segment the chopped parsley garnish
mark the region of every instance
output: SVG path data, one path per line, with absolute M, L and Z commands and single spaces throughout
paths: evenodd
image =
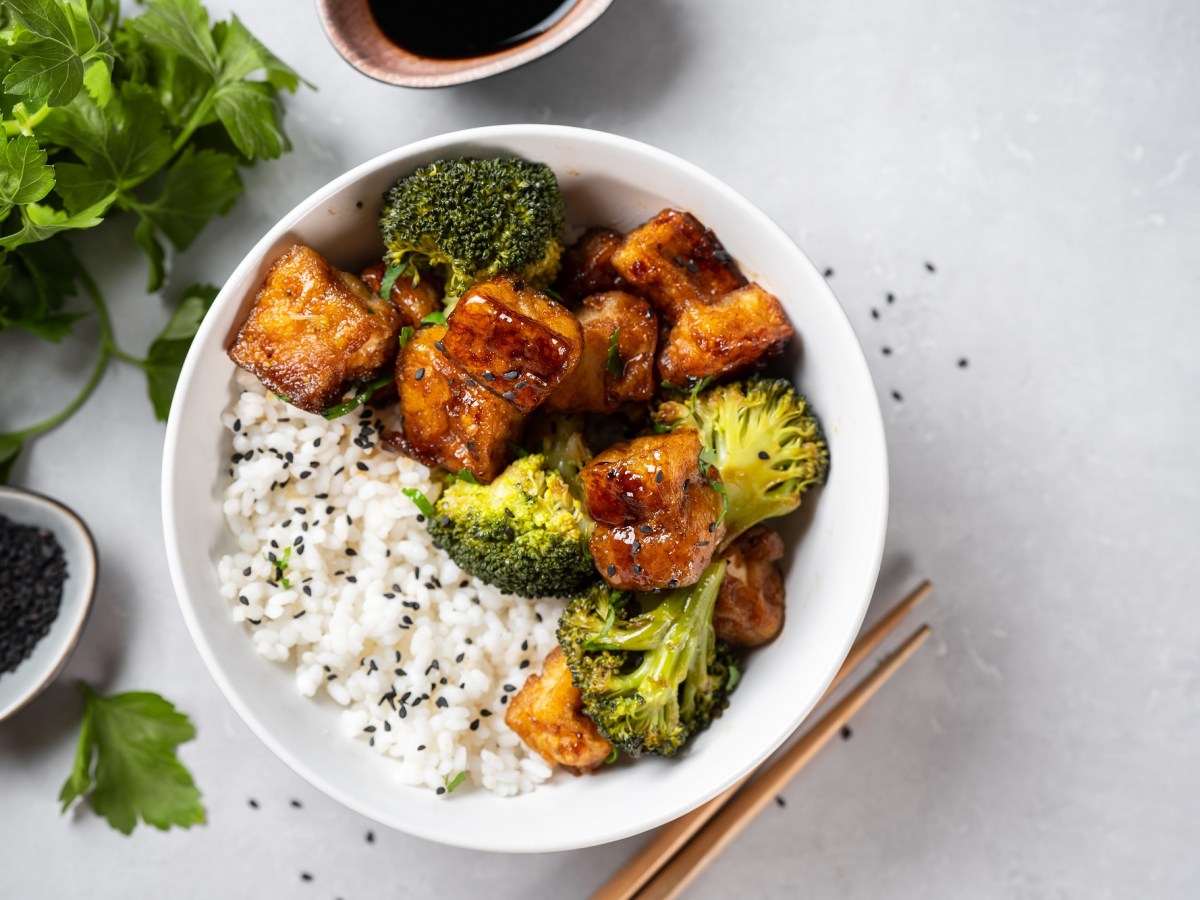
M 402 275 L 408 267 L 407 263 L 399 264 L 388 266 L 381 281 L 378 294 L 381 299 L 390 300 L 390 295 L 393 287 L 397 279 Z
M 448 775 L 444 778 L 444 785 L 447 794 L 453 793 L 453 791 L 463 783 L 467 776 L 467 771 L 461 771 L 452 777 Z
M 272 559 L 272 555 L 268 553 L 263 556 L 272 563 L 274 570 L 272 580 L 276 582 L 287 591 L 291 588 L 291 584 L 288 578 L 284 574 L 289 564 L 292 548 L 293 547 L 289 546 L 284 548 L 283 552 L 279 557 Z
M 361 386 L 354 397 L 326 409 L 323 414 L 327 420 L 338 418 L 358 408 L 370 399 L 375 392 L 393 381 L 394 375 L 388 372 L 373 381 Z
M 424 325 L 446 325 L 446 316 L 444 312 L 440 311 L 433 311 L 424 317 L 419 324 Z
M 618 343 L 620 330 L 620 327 L 615 328 L 610 337 L 607 354 L 607 370 L 609 375 L 614 378 L 619 378 L 623 377 L 625 365 L 620 355 Z
M 399 336 L 399 346 L 402 351 L 415 333 L 413 327 L 405 325 L 401 330 Z
M 415 488 L 403 488 L 402 493 L 412 501 L 417 507 L 427 518 L 431 518 L 434 514 L 434 509 L 432 504 L 426 496 L 422 492 Z

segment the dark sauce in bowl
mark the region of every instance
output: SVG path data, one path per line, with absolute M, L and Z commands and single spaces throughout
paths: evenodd
M 462 59 L 494 53 L 522 43 L 544 32 L 559 20 L 575 4 L 576 0 L 443 0 L 411 2 L 404 0 L 369 0 L 369 7 L 378 26 L 395 45 L 416 55 L 441 59 Z

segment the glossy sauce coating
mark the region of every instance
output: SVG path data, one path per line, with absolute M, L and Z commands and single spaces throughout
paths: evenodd
M 435 276 L 429 275 L 421 277 L 415 286 L 412 277 L 407 275 L 402 275 L 395 280 L 389 294 L 389 300 L 400 312 L 404 319 L 404 324 L 415 328 L 419 326 L 423 318 L 433 312 L 441 309 L 442 293 Z M 377 262 L 363 270 L 359 277 L 372 293 L 378 295 L 387 267 L 383 262 Z

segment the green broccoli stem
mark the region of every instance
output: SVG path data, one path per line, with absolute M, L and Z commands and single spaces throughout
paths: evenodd
M 704 651 L 702 668 L 707 669 L 707 654 L 711 640 L 698 640 L 696 635 L 709 632 L 720 584 L 724 576 L 726 564 L 722 561 L 708 567 L 696 584 L 670 592 L 652 612 L 633 620 L 646 619 L 646 624 L 613 640 L 597 645 L 602 648 L 632 651 L 647 651 L 643 661 L 634 672 L 613 679 L 618 693 L 638 691 L 642 685 L 649 684 L 674 690 L 683 682 L 697 661 L 696 653 Z

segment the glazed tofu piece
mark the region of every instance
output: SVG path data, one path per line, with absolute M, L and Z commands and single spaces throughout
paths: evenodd
M 689 306 L 711 303 L 747 283 L 712 231 L 689 213 L 666 208 L 652 219 L 630 232 L 612 254 L 611 260 L 614 268 L 634 289 L 648 298 L 663 317 L 672 322 L 679 318 Z
M 526 414 L 537 407 L 578 365 L 583 344 L 582 328 L 568 309 L 516 277 L 507 275 L 473 287 L 462 296 L 448 318 L 444 344 L 446 356 L 457 366 L 493 393 Z
M 480 482 L 491 482 L 510 461 L 509 442 L 519 441 L 524 418 L 516 408 L 485 390 L 448 360 L 438 346 L 445 337 L 445 326 L 431 326 L 419 330 L 408 342 L 397 362 L 396 380 L 402 417 L 402 436 L 389 435 L 389 442 L 399 450 L 429 466 L 437 465 L 454 474 L 468 468 Z
M 721 555 L 729 561 L 714 610 L 714 626 L 718 638 L 734 646 L 753 647 L 764 644 L 775 638 L 782 629 L 784 618 L 784 583 L 777 563 L 783 556 L 783 542 L 778 533 L 762 525 L 755 525 L 736 540 Z
M 623 239 L 622 233 L 606 228 L 591 228 L 564 252 L 559 275 L 555 285 L 558 292 L 567 303 L 574 304 L 592 294 L 620 289 L 623 283 L 621 277 L 612 264 L 612 255 Z
M 654 359 L 658 335 L 658 321 L 650 305 L 644 300 L 626 292 L 611 291 L 588 296 L 576 314 L 583 332 L 583 345 L 580 362 L 570 375 L 551 393 L 543 408 L 552 413 L 592 412 L 597 413 L 612 413 L 624 404 L 650 401 L 655 391 Z
M 592 459 L 580 472 L 585 506 L 596 523 L 588 544 L 601 576 L 613 587 L 641 591 L 690 585 L 698 580 L 724 535 L 722 495 L 711 485 L 720 482 L 716 468 L 700 463 L 701 442 L 694 430 L 647 436 L 613 445 Z
M 425 316 L 442 308 L 442 293 L 432 277 L 422 276 L 415 286 L 411 275 L 402 275 L 395 280 L 389 294 L 390 301 L 400 312 L 405 320 L 402 324 L 417 328 Z M 360 278 L 373 294 L 378 295 L 387 267 L 382 261 L 369 266 L 360 273 Z
M 682 390 L 704 377 L 722 379 L 747 373 L 782 351 L 793 335 L 793 328 L 778 299 L 754 282 L 729 293 L 711 304 L 694 304 L 686 308 L 667 334 L 659 353 L 658 361 L 659 379 L 672 387 Z
M 317 414 L 342 400 L 350 385 L 373 380 L 392 365 L 397 351 L 397 336 L 402 324 L 399 312 L 388 302 L 377 297 L 354 275 L 334 269 L 319 253 L 303 245 L 294 245 L 274 261 L 248 315 L 227 353 L 234 362 L 260 379 L 264 385 L 299 408 Z
M 559 764 L 573 768 L 578 772 L 588 771 L 602 764 L 612 751 L 612 744 L 602 736 L 592 721 L 583 711 L 582 697 L 573 683 L 567 662 L 560 648 L 556 647 L 547 657 L 541 675 L 530 675 L 522 689 L 514 696 L 505 715 L 505 723 L 531 748 L 552 764 Z

